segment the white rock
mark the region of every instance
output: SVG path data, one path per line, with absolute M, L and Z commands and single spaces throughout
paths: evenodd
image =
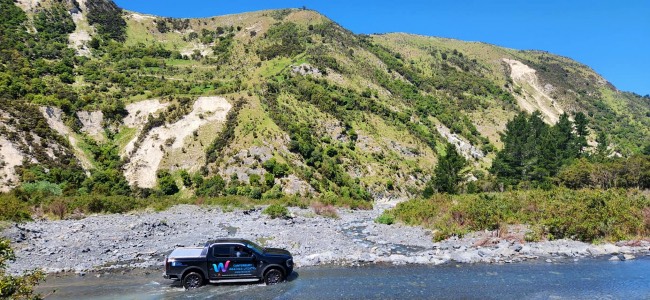
M 404 255 L 398 254 L 392 254 L 388 257 L 388 261 L 394 264 L 404 264 L 408 262 L 408 258 Z
M 451 259 L 458 262 L 463 263 L 471 263 L 477 261 L 479 258 L 478 254 L 477 254 L 470 252 L 456 252 L 452 254 Z
M 606 245 L 602 245 L 601 248 L 605 253 L 612 254 L 616 254 L 620 253 L 620 249 L 618 246 L 611 244 L 604 244 Z
M 414 263 L 419 264 L 428 264 L 430 263 L 430 259 L 428 257 L 422 256 L 416 256 L 415 259 Z

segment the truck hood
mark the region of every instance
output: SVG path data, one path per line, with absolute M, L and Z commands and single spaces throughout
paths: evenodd
M 265 248 L 265 254 L 276 255 L 282 255 L 291 256 L 291 253 L 288 251 L 283 249 L 275 248 Z

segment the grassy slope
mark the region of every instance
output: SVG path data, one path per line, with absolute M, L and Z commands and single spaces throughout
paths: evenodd
M 201 95 L 232 94 L 236 98 L 243 97 L 247 100 L 237 119 L 234 138 L 222 153 L 227 156 L 255 147 L 268 147 L 279 160 L 298 167 L 303 164 L 301 156 L 288 152 L 288 133 L 279 128 L 260 100 L 267 81 L 274 78 L 282 81 L 290 66 L 313 62 L 315 52 L 321 51 L 338 63 L 340 70 L 327 69 L 327 75 L 322 77 L 330 85 L 360 93 L 369 89 L 374 96 L 372 101 L 389 109 L 394 113 L 413 114 L 414 102 L 393 94 L 374 76 L 379 73 L 393 81 L 411 84 L 403 75 L 392 70 L 354 35 L 316 12 L 304 10 L 258 11 L 257 12 L 190 20 L 188 28 L 182 31 L 157 32 L 154 17 L 125 12 L 124 16 L 128 25 L 126 46 L 161 45 L 168 50 L 190 53 L 197 48 L 209 59 L 197 60 L 165 59 L 162 67 L 145 68 L 131 72 L 139 76 L 161 78 L 171 82 L 196 83 L 190 91 L 165 96 L 188 96 L 194 99 Z M 635 150 L 648 141 L 648 103 L 632 95 L 613 91 L 602 78 L 587 67 L 568 59 L 541 52 L 512 50 L 487 44 L 404 34 L 387 34 L 371 36 L 370 41 L 401 55 L 400 61 L 424 78 L 441 76 L 442 54 L 463 53 L 462 61 L 472 66 L 467 70 L 451 62 L 451 68 L 491 81 L 495 86 L 508 90 L 511 82 L 502 58 L 517 59 L 537 69 L 542 81 L 558 87 L 557 100 L 570 110 L 592 112 L 595 129 L 615 127 L 616 140 L 624 149 Z M 436 164 L 442 138 L 434 133 L 438 146 L 433 149 L 404 124 L 368 111 L 359 110 L 346 114 L 346 120 L 341 120 L 313 104 L 291 97 L 283 97 L 281 103 L 296 116 L 295 122 L 314 124 L 319 138 L 329 135 L 331 141 L 321 142 L 323 147 L 339 144 L 334 133 L 346 121 L 363 139 L 344 152 L 341 164 L 354 177 L 359 176 L 365 186 L 378 193 L 385 191 L 388 180 L 403 188 L 421 188 Z M 478 130 L 478 137 L 500 148 L 499 132 L 518 109 L 512 105 L 507 105 L 492 95 L 475 95 L 468 91 L 461 96 L 480 104 L 474 109 L 457 108 Z M 294 56 L 263 61 L 256 53 L 274 43 L 265 36 L 270 27 L 283 22 L 297 23 L 300 33 L 310 38 L 305 51 Z M 188 40 L 189 33 L 219 28 L 235 28 L 229 57 L 222 61 L 212 50 L 215 43 L 207 45 Z M 217 137 L 220 126 L 199 129 L 197 142 L 205 150 L 210 141 Z M 429 95 L 453 107 L 459 100 L 447 90 L 425 91 L 421 89 L 420 94 Z M 134 135 L 134 129 L 123 128 L 113 140 L 122 148 Z M 126 103 L 155 97 L 150 89 L 138 94 L 128 94 L 122 100 Z M 224 85 L 240 82 L 238 90 L 223 92 L 214 82 Z M 221 172 L 230 166 L 227 160 L 220 160 L 211 170 Z M 320 34 L 308 28 L 328 25 L 329 31 Z M 171 153 L 162 167 L 171 167 L 177 154 Z M 78 88 L 94 88 L 80 76 Z M 483 169 L 488 167 L 493 155 L 476 165 Z M 108 91 L 119 91 L 119 85 L 110 85 Z M 87 108 L 102 106 L 91 101 Z M 570 80 L 561 83 L 561 76 L 568 76 Z M 201 151 L 201 147 L 194 145 L 192 152 Z M 116 67 L 111 65 L 106 70 L 115 71 Z M 635 138 L 633 142 L 625 141 L 630 136 Z M 432 117 L 433 124 L 440 121 Z M 595 105 L 600 100 L 602 107 Z
M 592 130 L 608 130 L 611 134 L 611 138 L 617 145 L 616 149 L 625 153 L 635 152 L 650 141 L 650 121 L 647 116 L 650 111 L 647 101 L 635 95 L 618 91 L 589 67 L 567 58 L 540 51 L 520 51 L 478 42 L 468 42 L 450 39 L 397 33 L 373 36 L 375 41 L 399 53 L 424 69 L 425 74 L 433 72 L 427 66 L 441 57 L 432 58 L 427 50 L 436 49 L 446 51 L 456 50 L 477 61 L 485 68 L 483 75 L 500 85 L 509 84 L 508 71 L 503 65 L 502 59 L 507 58 L 519 60 L 537 70 L 542 85 L 551 84 L 557 89 L 550 94 L 569 112 L 582 111 L 590 116 Z M 476 127 L 496 145 L 501 146 L 496 132 L 503 129 L 506 121 L 512 117 L 512 110 L 504 110 L 492 106 L 484 111 L 469 112 Z
M 192 31 L 199 33 L 204 29 L 213 30 L 218 27 L 239 26 L 240 30 L 235 33 L 232 55 L 227 64 L 217 65 L 191 60 L 166 60 L 167 65 L 176 67 L 176 74 L 168 75 L 181 80 L 200 80 L 208 75 L 220 78 L 239 78 L 246 89 L 257 90 L 269 79 L 287 73 L 290 66 L 309 62 L 310 58 L 308 54 L 310 48 L 322 48 L 344 68 L 339 72 L 330 69 L 325 79 L 328 83 L 361 92 L 370 87 L 377 95 L 377 101 L 397 111 L 409 110 L 411 104 L 395 97 L 373 79 L 373 71 L 388 72 L 386 65 L 373 54 L 354 42 L 357 38 L 342 30 L 349 43 L 338 43 L 323 35 L 311 34 L 312 41 L 307 47 L 307 51 L 293 57 L 282 57 L 262 62 L 254 52 L 271 44 L 264 36 L 267 30 L 278 22 L 293 22 L 309 34 L 307 27 L 331 22 L 321 15 L 312 11 L 293 10 L 285 12 L 283 18 L 278 16 L 278 11 L 265 11 L 242 14 L 190 20 L 190 28 L 182 32 L 171 31 L 164 34 L 157 32 L 152 17 L 139 17 L 127 12 L 127 21 L 129 25 L 127 45 L 161 43 L 166 49 L 184 52 L 199 49 L 212 56 L 211 46 L 182 40 Z M 359 112 L 352 123 L 354 129 L 364 136 L 371 147 L 358 147 L 348 152 L 343 163 L 350 173 L 360 175 L 365 186 L 378 193 L 384 192 L 386 181 L 391 180 L 399 185 L 420 187 L 428 179 L 437 159 L 436 151 L 425 145 L 401 125 L 388 123 L 380 117 L 368 112 Z M 388 34 L 371 37 L 374 42 L 402 55 L 404 60 L 425 76 L 435 76 L 439 73 L 438 66 L 442 61 L 440 53 L 456 51 L 463 53 L 467 59 L 477 62 L 473 72 L 501 86 L 507 85 L 510 81 L 507 71 L 502 62 L 503 57 L 538 62 L 543 61 L 544 54 L 507 49 L 487 44 L 404 34 Z M 224 152 L 228 156 L 253 147 L 268 146 L 280 161 L 287 161 L 294 165 L 301 165 L 300 157 L 285 150 L 288 140 L 283 131 L 277 127 L 255 97 L 249 98 L 248 103 L 239 115 L 235 138 Z M 499 133 L 517 110 L 512 107 L 505 107 L 498 101 L 489 97 L 484 97 L 479 100 L 486 104 L 481 109 L 463 111 L 482 135 L 497 147 L 501 146 Z M 316 129 L 320 136 L 333 135 L 324 124 L 337 124 L 337 120 L 313 105 L 288 97 L 282 103 L 295 112 L 298 122 L 322 125 Z M 575 73 L 581 76 L 596 77 L 593 71 L 563 58 L 557 58 Z M 201 131 L 202 139 L 208 140 L 216 135 L 211 130 Z M 478 168 L 488 168 L 493 155 L 488 155 Z M 399 148 L 416 150 L 417 156 L 405 155 Z M 223 160 L 216 168 L 222 170 L 232 165 Z M 394 71 L 388 75 L 397 80 L 407 81 Z M 436 96 L 447 102 L 448 94 L 437 92 Z M 204 94 L 213 94 L 214 90 L 208 88 L 198 92 Z M 434 48 L 438 51 L 437 57 L 429 54 Z M 167 161 L 175 160 L 172 152 Z M 380 149 L 377 154 L 370 148 Z M 616 113 L 625 114 L 619 109 Z M 413 181 L 411 176 L 419 179 Z

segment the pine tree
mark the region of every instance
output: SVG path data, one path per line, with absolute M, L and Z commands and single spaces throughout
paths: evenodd
M 584 153 L 584 149 L 588 146 L 587 141 L 587 137 L 589 133 L 587 127 L 588 121 L 584 113 L 579 112 L 574 115 L 574 119 L 576 138 L 574 144 L 575 148 L 577 151 L 577 157 L 581 157 Z
M 556 175 L 561 166 L 580 156 L 583 149 L 586 145 L 587 121 L 584 115 L 576 115 L 578 120 L 574 131 L 574 124 L 569 118 L 567 114 L 562 114 L 558 123 L 554 126 L 550 126 L 544 123 L 540 112 L 535 112 L 529 116 L 523 111 L 506 124 L 506 129 L 502 135 L 502 140 L 505 148 L 498 152 L 490 171 L 504 183 L 515 185 L 522 181 L 543 182 L 552 176 Z
M 608 155 L 607 150 L 609 146 L 609 141 L 607 136 L 605 132 L 603 131 L 599 131 L 596 139 L 597 145 L 596 150 L 596 154 L 597 158 L 602 160 L 603 159 Z
M 512 179 L 519 178 L 525 173 L 525 165 L 524 161 L 526 157 L 526 148 L 525 144 L 528 136 L 528 122 L 526 112 L 521 112 L 506 124 L 506 129 L 500 137 L 504 144 L 504 148 L 496 154 L 497 156 L 492 165 L 492 172 L 500 178 L 503 179 Z
M 441 157 L 434 171 L 435 175 L 433 182 L 435 189 L 439 192 L 453 194 L 458 193 L 458 186 L 463 178 L 461 171 L 466 166 L 467 162 L 465 158 L 456 151 L 455 147 L 451 144 L 447 144 L 445 157 Z

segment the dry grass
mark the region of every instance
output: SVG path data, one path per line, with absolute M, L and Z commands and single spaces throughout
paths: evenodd
M 60 200 L 56 200 L 49 205 L 47 210 L 51 213 L 56 216 L 60 219 L 62 219 L 65 217 L 67 210 L 67 205 L 64 201 Z
M 311 204 L 311 206 L 314 212 L 318 215 L 329 218 L 339 218 L 339 216 L 337 210 L 334 206 L 330 205 L 326 205 L 320 202 L 315 202 Z

